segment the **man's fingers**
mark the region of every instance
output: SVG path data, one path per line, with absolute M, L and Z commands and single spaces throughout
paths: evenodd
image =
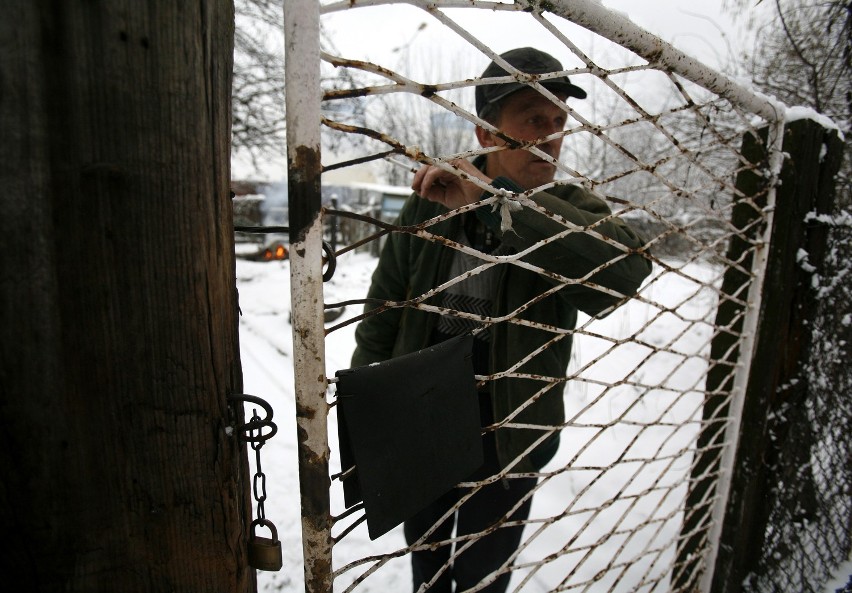
M 413 190 L 417 193 L 421 195 L 421 186 L 425 175 L 429 166 L 426 165 L 419 168 L 415 173 L 411 186 Z
M 425 165 L 418 170 L 412 184 L 412 189 L 422 197 L 427 199 L 440 200 L 442 196 L 435 195 L 437 192 L 442 194 L 447 185 L 446 175 L 451 175 L 437 167 L 429 165 Z
M 459 207 L 476 201 L 481 194 L 481 189 L 475 184 L 466 179 L 462 179 L 457 173 L 432 165 L 423 165 L 415 174 L 412 184 L 412 189 L 421 197 L 427 200 L 440 203 L 450 209 Z M 461 159 L 449 163 L 469 177 L 477 177 L 489 184 L 492 180 L 487 177 L 470 163 Z
M 412 185 L 412 189 L 422 197 L 426 197 L 430 190 L 434 182 L 436 173 L 441 171 L 432 165 L 423 165 L 416 173 Z
M 425 180 L 428 184 L 430 190 L 434 185 L 442 188 L 446 186 L 446 182 L 444 178 L 448 174 L 441 169 L 435 166 L 430 166 L 430 167 L 425 176 Z

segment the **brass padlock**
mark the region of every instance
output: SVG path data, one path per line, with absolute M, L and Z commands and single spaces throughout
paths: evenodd
M 264 519 L 257 519 L 251 522 L 250 531 L 250 537 L 248 543 L 248 561 L 250 566 L 258 570 L 271 571 L 277 571 L 282 568 L 283 562 L 281 543 L 278 539 L 277 534 L 277 530 L 271 521 Z M 255 532 L 257 526 L 263 526 L 269 528 L 272 538 L 258 537 Z

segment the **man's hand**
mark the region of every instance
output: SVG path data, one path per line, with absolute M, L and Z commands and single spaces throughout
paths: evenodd
M 415 174 L 412 184 L 412 189 L 421 197 L 430 201 L 437 202 L 449 209 L 453 209 L 476 202 L 484 191 L 477 185 L 455 174 L 432 165 L 424 165 Z M 476 177 L 487 183 L 491 183 L 492 179 L 486 176 L 468 161 L 463 159 L 457 159 L 448 163 L 463 171 L 463 176 Z

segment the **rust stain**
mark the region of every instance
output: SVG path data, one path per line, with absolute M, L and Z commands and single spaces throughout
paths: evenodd
M 290 241 L 293 245 L 303 242 L 306 234 L 312 223 L 320 214 L 320 177 L 322 168 L 319 147 L 297 146 L 293 152 L 293 156 L 288 159 L 288 166 L 289 176 L 288 187 L 289 193 Z M 304 248 L 296 252 L 304 258 Z
M 332 100 L 356 98 L 366 96 L 371 94 L 370 89 L 366 88 L 362 88 L 358 89 L 337 89 L 323 92 L 323 100 Z
M 297 403 L 296 406 L 296 414 L 298 418 L 313 419 L 316 417 L 316 410 Z

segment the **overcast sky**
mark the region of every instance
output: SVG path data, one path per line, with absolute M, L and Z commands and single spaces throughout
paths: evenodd
M 703 0 L 699 2 L 691 0 L 604 0 L 603 5 L 626 15 L 636 24 L 650 32 L 655 34 L 676 47 L 715 68 L 722 69 L 729 57 L 729 52 L 741 50 L 745 44 L 744 31 L 738 31 L 734 20 L 722 10 L 723 0 Z
M 487 64 L 488 58 L 424 10 L 405 4 L 389 6 L 363 7 L 323 15 L 322 25 L 342 57 L 371 61 L 404 73 L 403 61 L 408 50 L 411 62 L 441 64 L 434 69 L 436 80 L 423 80 L 430 75 L 419 73 L 412 77 L 424 82 L 446 82 L 449 78 L 458 80 L 478 75 Z M 636 24 L 712 67 L 724 71 L 746 44 L 744 33 L 722 9 L 723 0 L 603 0 L 603 5 L 626 16 Z M 566 68 L 582 66 L 559 40 L 545 30 L 530 15 L 468 8 L 444 10 L 451 19 L 498 53 L 524 45 L 534 45 L 557 56 Z M 624 66 L 624 53 L 601 38 L 559 18 L 551 17 L 565 34 L 585 51 L 599 59 L 602 66 Z M 261 176 L 272 180 L 284 178 L 278 174 L 286 159 L 266 170 Z M 234 177 L 253 176 L 245 166 L 234 162 Z M 606 56 L 615 54 L 609 65 Z
M 729 54 L 728 45 L 740 46 L 733 21 L 722 9 L 723 0 L 603 0 L 603 5 L 626 16 L 636 24 L 714 67 L 722 67 Z M 392 54 L 392 50 L 416 38 L 418 46 L 428 39 L 439 39 L 445 44 L 452 41 L 452 35 L 448 35 L 439 23 L 423 10 L 407 5 L 364 7 L 323 16 L 323 24 L 342 53 L 356 53 L 376 58 Z M 521 15 L 510 13 L 493 13 L 487 10 L 463 8 L 445 11 L 451 17 L 472 30 L 481 39 L 495 49 L 503 50 L 540 41 L 550 45 L 549 35 L 542 36 L 540 27 Z M 423 22 L 427 26 L 414 36 Z

